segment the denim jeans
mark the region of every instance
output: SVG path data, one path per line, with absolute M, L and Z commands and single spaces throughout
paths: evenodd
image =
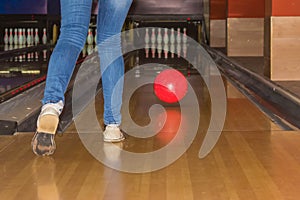
M 88 31 L 90 20 L 92 0 L 61 0 L 61 32 L 58 41 L 50 58 L 43 101 L 41 103 L 45 104 L 50 102 L 55 103 L 59 101 L 64 101 L 64 94 L 66 90 L 79 55 L 85 43 Z M 124 72 L 124 61 L 122 55 L 112 62 L 113 55 L 121 55 L 121 38 L 117 37 L 113 44 L 103 45 L 103 41 L 115 35 L 120 33 L 124 22 L 131 4 L 133 0 L 99 0 L 97 23 L 97 45 L 101 45 L 101 49 L 98 50 L 100 61 L 100 67 L 102 74 L 102 81 L 104 101 L 104 124 L 121 124 L 121 110 L 122 100 L 123 84 L 119 85 L 116 89 L 113 100 L 112 97 L 112 92 L 118 80 L 123 78 Z M 108 66 L 105 70 L 101 66 Z

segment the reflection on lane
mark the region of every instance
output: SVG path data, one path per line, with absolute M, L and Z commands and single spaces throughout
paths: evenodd
M 22 46 L 17 46 L 20 48 L 20 52 L 14 53 L 8 57 L 4 59 L 0 60 L 0 96 L 8 92 L 15 93 L 18 88 L 22 91 L 44 80 L 46 74 L 49 58 L 51 51 L 46 49 L 34 51 L 27 51 L 21 50 Z M 8 47 L 9 50 L 13 47 Z
M 21 45 L 5 45 L 0 47 L 1 52 L 0 65 L 0 103 L 24 91 L 25 90 L 38 84 L 46 79 L 47 70 L 49 61 L 53 48 L 50 48 L 47 46 L 39 48 L 40 47 L 36 47 Z M 94 45 L 87 45 L 83 50 L 79 57 L 79 60 L 84 58 L 92 53 L 94 49 Z

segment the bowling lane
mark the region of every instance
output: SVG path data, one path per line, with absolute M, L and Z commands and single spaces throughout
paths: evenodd
M 4 45 L 4 52 L 1 53 L 0 62 L 1 69 L 0 72 L 0 88 L 1 102 L 5 101 L 10 98 L 16 95 L 21 93 L 27 89 L 32 87 L 44 81 L 47 69 L 49 58 L 50 53 L 51 53 L 50 49 L 45 46 L 40 48 L 36 46 L 27 48 L 16 46 L 8 45 Z
M 45 45 L 35 46 L 25 47 L 27 46 L 6 45 L 2 45 L 0 48 L 1 53 L 0 56 L 0 98 L 1 102 L 5 101 L 42 82 L 45 80 L 48 67 L 49 59 L 53 49 L 49 46 Z M 86 45 L 80 55 L 78 61 L 79 62 L 87 56 L 90 55 L 95 47 L 92 45 Z
M 0 158 L 2 165 L 0 187 L 0 195 L 6 199 L 41 199 L 45 194 L 52 199 L 154 199 L 233 199 L 277 199 L 289 195 L 292 199 L 298 195 L 298 185 L 300 181 L 300 174 L 296 167 L 300 164 L 298 159 L 292 155 L 299 155 L 299 133 L 282 131 L 267 118 L 240 93 L 224 80 L 228 88 L 227 93 L 228 108 L 224 130 L 218 142 L 210 154 L 203 159 L 199 159 L 198 155 L 207 127 L 209 110 L 206 96 L 199 92 L 205 90 L 201 86 L 197 91 L 199 98 L 202 116 L 197 134 L 192 144 L 182 156 L 172 164 L 162 169 L 148 173 L 135 174 L 120 172 L 104 165 L 93 157 L 82 144 L 74 124 L 67 130 L 63 136 L 56 138 L 58 149 L 53 157 L 38 158 L 32 154 L 29 145 L 32 134 L 21 134 L 12 136 L 13 140 L 1 145 Z M 162 131 L 153 137 L 142 139 L 127 135 L 127 140 L 121 145 L 122 149 L 132 152 L 141 153 L 150 152 L 158 149 L 170 142 L 177 130 L 177 122 L 182 117 L 177 106 L 165 106 L 168 118 Z M 139 125 L 146 124 L 149 120 L 146 114 L 150 105 L 157 101 L 153 95 L 150 86 L 141 87 L 135 94 L 130 105 L 132 116 Z M 122 165 L 123 159 L 120 150 L 112 148 L 113 143 L 102 146 L 100 140 L 96 140 L 96 144 L 102 147 L 107 159 Z M 96 110 L 98 118 L 101 124 L 102 98 L 100 93 L 96 99 L 79 117 L 84 122 L 90 115 L 90 110 L 96 106 Z M 200 77 L 194 76 L 188 80 L 198 84 Z M 86 127 L 86 134 L 93 134 L 93 127 Z M 9 139 L 1 137 L 1 141 Z M 196 123 L 192 121 L 187 124 Z
M 33 46 L 17 48 L 0 53 L 0 101 L 1 105 L 0 114 L 0 135 L 9 135 L 14 134 L 17 130 L 22 132 L 33 131 L 35 130 L 36 122 L 36 118 L 39 112 L 41 106 L 40 102 L 42 98 L 45 84 L 46 75 L 48 67 L 49 57 L 52 51 L 50 47 L 46 45 L 42 45 L 40 46 Z M 90 59 L 93 57 L 92 52 L 93 48 L 85 46 L 84 50 L 81 53 L 77 62 L 77 66 L 74 71 L 76 71 L 85 58 Z M 72 118 L 72 114 L 70 111 L 70 116 L 67 112 L 62 119 L 62 122 L 68 121 L 66 123 L 67 125 Z M 68 88 L 69 92 L 72 88 L 72 85 L 73 79 L 72 79 Z M 59 127 L 64 128 L 64 125 Z M 68 97 L 68 92 L 66 94 Z
M 208 78 L 211 88 L 218 87 L 215 75 L 211 74 L 203 77 L 196 73 L 192 67 L 178 66 L 181 71 L 191 73 L 184 73 L 191 87 L 195 92 L 200 115 L 198 120 L 190 118 L 196 107 L 189 105 L 167 104 L 159 101 L 153 92 L 153 86 L 149 84 L 141 86 L 130 96 L 128 107 L 123 106 L 122 111 L 124 116 L 122 127 L 126 133 L 126 141 L 117 144 L 103 143 L 101 134 L 103 106 L 103 101 L 101 91 L 96 97 L 81 113 L 65 132 L 62 137 L 56 137 L 57 150 L 53 157 L 37 157 L 32 153 L 29 145 L 33 133 L 21 133 L 8 137 L 1 136 L 0 151 L 0 160 L 2 164 L 0 187 L 0 194 L 3 199 L 41 199 L 46 196 L 51 199 L 189 199 L 284 199 L 288 196 L 292 199 L 297 199 L 300 180 L 300 173 L 298 169 L 300 152 L 299 148 L 300 136 L 299 132 L 293 131 L 283 131 L 225 79 L 223 79 L 226 92 L 227 109 L 224 127 L 218 141 L 210 153 L 202 159 L 199 158 L 199 151 L 206 135 L 217 133 L 207 131 L 211 118 L 211 98 L 203 78 Z M 150 77 L 162 69 L 158 66 L 154 68 L 146 68 L 138 67 L 135 63 L 127 68 L 133 70 L 133 76 L 126 76 L 124 91 L 128 91 L 134 82 Z M 187 147 L 183 154 L 162 169 L 142 173 L 130 173 L 121 171 L 129 168 L 141 171 L 149 166 L 155 166 L 160 163 L 152 163 L 158 158 L 162 163 L 172 158 L 183 146 Z M 173 143 L 177 134 L 181 135 L 175 144 L 175 148 L 149 157 L 149 153 L 156 152 Z M 138 162 L 127 156 L 124 152 L 138 153 L 142 159 Z M 185 137 L 193 134 L 191 127 L 198 126 L 191 144 Z M 91 126 L 90 122 L 96 117 L 92 113 L 96 113 L 98 124 Z M 155 104 L 160 104 L 164 110 L 155 110 Z M 144 60 L 133 56 L 132 60 Z M 125 115 L 128 110 L 131 117 Z M 162 62 L 173 62 L 169 59 Z M 134 127 L 133 122 L 139 126 Z M 186 109 L 191 112 L 186 114 Z

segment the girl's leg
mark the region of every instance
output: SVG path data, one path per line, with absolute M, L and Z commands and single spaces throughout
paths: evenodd
M 99 0 L 99 6 L 97 22 L 97 42 L 100 59 L 100 66 L 101 70 L 103 91 L 104 103 L 104 124 L 107 125 L 105 130 L 103 133 L 103 138 L 105 142 L 117 142 L 122 141 L 124 137 L 119 127 L 121 120 L 121 111 L 123 87 L 124 63 L 121 47 L 121 40 L 120 33 L 130 7 L 132 0 Z M 119 80 L 121 84 L 116 85 Z
M 64 101 L 64 95 L 74 69 L 75 64 L 82 49 L 85 43 L 87 35 L 90 18 L 92 0 L 61 0 L 61 14 L 62 16 L 60 34 L 59 39 L 53 52 L 51 56 L 48 68 L 45 91 L 43 101 L 42 99 L 43 104 L 52 103 L 56 103 L 60 101 Z
M 90 19 L 92 0 L 61 0 L 61 31 L 58 42 L 50 58 L 47 75 L 45 91 L 44 92 L 44 97 L 42 101 L 43 105 L 37 123 L 37 130 L 32 140 L 32 148 L 34 153 L 38 155 L 50 155 L 54 153 L 56 147 L 55 145 L 54 136 L 56 132 L 59 121 L 59 116 L 61 113 L 64 103 L 64 95 L 74 69 L 76 61 L 85 43 Z
M 119 125 L 121 122 L 121 109 L 122 101 L 123 83 L 115 87 L 120 78 L 123 82 L 124 68 L 124 61 L 122 55 L 121 44 L 121 37 L 116 37 L 112 40 L 108 39 L 120 33 L 130 7 L 132 0 L 99 0 L 99 8 L 97 22 L 97 38 L 98 48 L 100 59 L 100 66 L 102 75 L 102 79 L 104 102 L 104 123 L 107 125 L 114 124 Z M 121 55 L 121 56 L 114 60 L 115 55 Z M 114 98 L 111 97 L 114 92 Z

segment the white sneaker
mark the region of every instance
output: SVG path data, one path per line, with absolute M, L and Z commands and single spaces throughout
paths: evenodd
M 62 101 L 57 102 L 59 103 L 49 103 L 42 106 L 37 122 L 37 132 L 42 132 L 46 133 L 55 134 L 56 132 L 59 121 L 59 115 L 61 114 L 63 107 L 64 106 Z
M 35 134 L 33 138 L 32 139 L 31 144 L 33 152 L 37 155 L 42 156 L 52 155 L 54 152 L 56 148 L 56 146 L 54 138 L 58 125 L 59 121 L 59 116 L 61 113 L 63 106 L 63 102 L 61 101 L 57 103 L 52 103 L 46 104 L 42 107 L 41 112 L 38 118 L 37 123 L 37 129 Z
M 103 138 L 104 142 L 119 142 L 124 140 L 125 138 L 118 125 L 114 124 L 109 124 L 111 125 L 107 125 L 104 132 L 103 133 Z

